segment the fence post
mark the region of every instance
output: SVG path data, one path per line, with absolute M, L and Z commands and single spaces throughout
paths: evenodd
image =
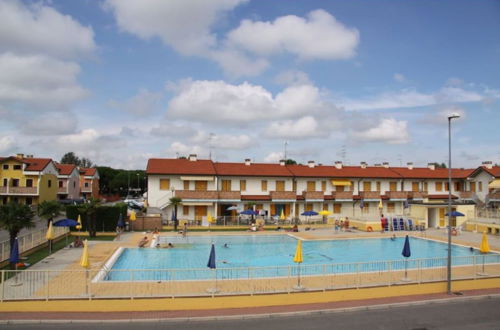
M 388 284 L 389 288 L 392 284 L 392 262 L 390 261 L 386 262 L 388 263 L 387 270 L 388 268 L 388 273 L 389 277 Z
M 45 276 L 46 292 L 46 301 L 50 300 L 49 299 L 49 272 L 47 269 L 45 272 Z
M 1 278 L 2 284 L 1 289 L 2 287 L 1 291 L 1 295 L 0 300 L 2 303 L 4 299 L 5 281 L 6 281 L 5 276 L 5 270 L 1 270 Z
M 323 264 L 323 278 L 326 278 L 326 266 L 327 265 Z M 326 289 L 326 281 L 324 281 L 325 285 L 324 284 L 323 290 L 325 293 Z
M 359 288 L 360 279 L 359 272 L 359 263 L 356 263 L 356 288 L 360 289 Z

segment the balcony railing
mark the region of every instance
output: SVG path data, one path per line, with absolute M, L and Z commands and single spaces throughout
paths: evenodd
M 273 200 L 285 200 L 296 201 L 296 193 L 292 191 L 271 191 L 270 193 L 272 201 Z
M 68 192 L 68 188 L 66 187 L 58 187 L 58 194 L 67 194 Z
M 409 193 L 404 191 L 389 191 L 385 193 L 388 196 L 390 200 L 404 200 L 408 199 Z
M 306 201 L 311 200 L 324 200 L 324 192 L 320 191 L 305 191 L 304 190 L 303 195 Z
M 8 187 L 7 193 L 9 194 L 30 195 L 36 195 L 38 194 L 37 189 L 37 187 Z
M 333 192 L 332 195 L 335 200 L 340 200 L 340 201 L 344 200 L 351 201 L 353 200 L 353 192 L 351 191 L 345 191 L 343 192 Z
M 219 192 L 215 191 L 205 191 L 185 190 L 176 190 L 175 192 L 175 196 L 180 198 L 183 199 L 188 199 L 207 200 L 217 200 L 219 195 Z
M 7 192 L 7 187 L 3 186 L 4 187 L 0 187 L 0 194 L 6 194 Z
M 365 200 L 380 200 L 381 196 L 380 192 L 376 191 L 367 191 L 363 192 L 360 192 L 360 196 Z
M 220 200 L 236 200 L 240 201 L 241 199 L 241 193 L 238 191 L 222 191 L 218 193 L 218 196 Z

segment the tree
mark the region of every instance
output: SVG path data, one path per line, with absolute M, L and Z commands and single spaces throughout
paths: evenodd
M 41 202 L 38 206 L 38 215 L 43 218 L 47 220 L 47 226 L 49 225 L 50 221 L 54 221 L 52 220 L 63 212 L 63 206 L 57 201 L 53 200 L 51 201 L 45 201 Z
M 295 160 L 291 159 L 287 159 L 285 162 L 286 165 L 296 165 L 297 163 Z
M 83 157 L 83 158 L 80 159 L 80 163 L 79 165 L 80 167 L 89 168 L 93 166 L 93 162 L 88 158 Z
M 20 204 L 11 202 L 0 206 L 0 228 L 7 230 L 9 233 L 10 247 L 13 244 L 15 239 L 20 231 L 25 228 L 32 228 L 36 226 L 33 220 L 34 213 L 28 205 Z
M 62 158 L 61 159 L 61 164 L 73 164 L 79 166 L 80 164 L 80 159 L 73 153 L 75 152 L 69 152 L 65 154 L 64 154 Z
M 87 202 L 83 204 L 79 207 L 78 208 L 79 213 L 83 216 L 84 219 L 86 219 L 87 226 L 87 230 L 89 234 L 89 237 L 96 237 L 96 215 L 97 209 L 100 205 L 100 200 L 91 198 Z
M 177 231 L 178 221 L 177 214 L 178 206 L 182 203 L 182 199 L 179 197 L 174 197 L 176 196 L 169 198 L 169 205 L 173 206 L 174 208 L 175 215 L 174 222 L 174 231 Z
M 446 164 L 444 162 L 440 164 L 441 163 L 435 162 L 431 163 L 428 164 L 433 165 L 436 167 L 434 168 L 447 168 Z

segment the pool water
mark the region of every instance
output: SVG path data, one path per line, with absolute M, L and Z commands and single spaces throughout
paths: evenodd
M 199 272 L 183 273 L 183 279 L 209 278 L 207 267 L 211 244 L 215 244 L 217 269 L 277 266 L 294 266 L 293 258 L 298 240 L 287 235 L 271 236 L 249 235 L 245 236 L 177 237 L 162 237 L 163 243 L 169 242 L 173 243 L 175 247 L 171 249 L 155 248 L 131 248 L 125 249 L 113 266 L 112 271 L 108 273 L 106 280 L 130 280 L 130 274 L 122 270 L 138 269 L 145 270 L 167 270 L 200 269 Z M 404 238 L 397 238 L 393 241 L 389 238 L 372 238 L 368 239 L 354 239 L 311 241 L 303 241 L 303 265 L 340 264 L 378 261 L 405 260 L 401 254 L 404 243 Z M 447 255 L 447 245 L 440 242 L 410 237 L 411 256 L 408 260 L 440 257 L 444 259 Z M 477 250 L 471 251 L 466 247 L 452 245 L 452 257 L 479 255 Z M 135 273 L 135 279 L 141 278 L 147 280 L 149 275 Z M 172 275 L 168 271 L 163 275 L 154 275 L 169 279 Z M 284 271 L 280 271 L 273 276 L 283 276 Z

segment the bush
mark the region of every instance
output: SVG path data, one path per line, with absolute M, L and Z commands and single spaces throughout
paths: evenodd
M 124 223 L 127 218 L 127 205 L 123 203 L 118 203 L 112 206 L 101 206 L 97 207 L 96 214 L 96 231 L 115 231 L 119 218 L 120 212 L 123 216 Z M 66 205 L 66 218 L 77 220 L 79 213 L 78 209 L 78 205 Z M 81 218 L 82 223 L 82 227 L 81 231 L 87 231 L 87 220 L 83 215 Z M 77 231 L 73 226 L 70 230 Z

